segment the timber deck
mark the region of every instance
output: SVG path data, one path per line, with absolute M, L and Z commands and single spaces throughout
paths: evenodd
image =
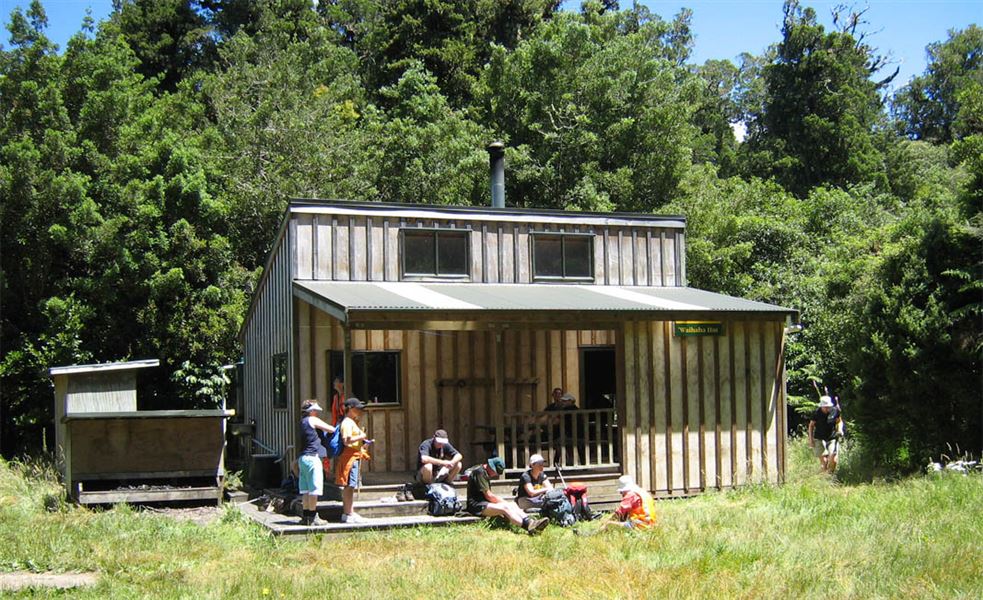
M 402 490 L 403 482 L 413 479 L 411 473 L 389 473 L 367 478 L 370 483 L 361 487 L 356 493 L 354 507 L 355 512 L 369 520 L 364 523 L 340 523 L 341 505 L 337 489 L 326 485 L 326 492 L 318 503 L 318 515 L 328 523 L 319 527 L 303 525 L 299 516 L 261 510 L 252 501 L 238 505 L 245 516 L 256 522 L 275 536 L 294 536 L 312 534 L 333 534 L 423 526 L 443 526 L 476 523 L 482 519 L 472 516 L 434 517 L 427 514 L 427 502 L 423 500 L 396 501 L 396 493 Z M 587 484 L 589 491 L 589 502 L 593 510 L 610 510 L 621 500 L 617 490 L 618 472 L 585 472 L 565 476 L 567 482 Z M 511 498 L 518 481 L 517 477 L 492 481 L 492 491 L 503 497 Z M 286 494 L 281 490 L 267 489 L 262 492 L 267 496 L 284 498 L 288 506 L 297 499 L 296 495 Z M 453 483 L 463 506 L 466 493 L 466 481 L 459 480 Z M 548 470 L 551 479 L 557 487 L 561 485 L 554 471 Z

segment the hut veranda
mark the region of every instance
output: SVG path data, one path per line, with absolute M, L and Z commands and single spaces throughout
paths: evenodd
M 415 469 L 417 446 L 439 428 L 446 429 L 469 465 L 496 453 L 504 458 L 510 470 L 523 470 L 529 455 L 537 452 L 571 470 L 630 474 L 657 496 L 684 495 L 760 481 L 782 482 L 786 460 L 784 344 L 786 328 L 796 311 L 686 287 L 685 218 L 667 216 L 306 200 L 291 200 L 240 334 L 244 350 L 240 412 L 257 445 L 294 459 L 300 402 L 311 397 L 328 407 L 333 377 L 344 374 L 348 393 L 367 402 L 367 431 L 377 440 L 366 477 L 397 477 Z M 578 408 L 557 419 L 543 412 L 555 387 L 575 395 Z

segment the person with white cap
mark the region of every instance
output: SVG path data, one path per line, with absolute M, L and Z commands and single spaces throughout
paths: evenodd
M 655 505 L 653 497 L 646 491 L 636 484 L 631 475 L 623 475 L 619 480 L 618 492 L 623 496 L 621 502 L 612 515 L 612 520 L 605 522 L 604 527 L 612 526 L 613 527 L 633 529 L 646 529 L 653 526 L 656 522 Z
M 529 469 L 520 476 L 516 502 L 521 509 L 526 510 L 533 508 L 541 508 L 546 493 L 554 488 L 545 472 L 545 458 L 539 454 L 533 454 L 529 459 L 528 463 Z
M 423 441 L 419 447 L 417 470 L 417 481 L 424 484 L 443 482 L 453 482 L 461 471 L 463 455 L 450 444 L 447 432 L 443 429 L 437 429 L 432 438 Z
M 333 433 L 335 428 L 318 417 L 322 410 L 316 400 L 305 400 L 301 406 L 303 416 L 300 422 L 300 437 L 303 445 L 298 462 L 299 478 L 298 490 L 302 497 L 302 506 L 303 510 L 302 523 L 306 525 L 322 525 L 326 523 L 317 515 L 317 501 L 323 490 L 324 470 L 322 460 L 327 454 L 318 431 Z
M 839 411 L 830 395 L 822 395 L 817 409 L 811 417 L 808 428 L 809 444 L 820 463 L 823 472 L 833 473 L 837 467 L 839 441 L 843 436 L 843 424 Z

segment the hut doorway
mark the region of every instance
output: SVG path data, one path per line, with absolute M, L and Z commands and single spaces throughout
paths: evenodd
M 615 346 L 610 346 L 581 347 L 581 388 L 580 407 L 584 409 L 612 409 L 616 407 L 616 392 L 617 388 L 616 375 Z

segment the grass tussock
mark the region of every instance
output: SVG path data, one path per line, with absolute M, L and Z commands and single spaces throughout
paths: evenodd
M 300 542 L 272 539 L 230 507 L 221 520 L 205 527 L 121 506 L 107 511 L 93 511 L 63 503 L 55 472 L 41 464 L 0 463 L 0 571 L 97 571 L 102 578 L 96 588 L 72 591 L 72 597 L 111 598 L 289 598 L 357 595 L 362 598 L 428 598 L 437 590 L 448 598 L 650 598 L 654 597 L 837 598 L 982 598 L 983 478 L 977 475 L 922 476 L 891 483 L 840 485 L 819 473 L 808 450 L 799 442 L 791 444 L 789 482 L 783 486 L 758 486 L 659 504 L 659 526 L 642 535 L 613 531 L 589 537 L 575 536 L 570 530 L 551 528 L 535 539 L 489 523 L 457 528 L 417 529 L 346 536 L 315 536 Z

